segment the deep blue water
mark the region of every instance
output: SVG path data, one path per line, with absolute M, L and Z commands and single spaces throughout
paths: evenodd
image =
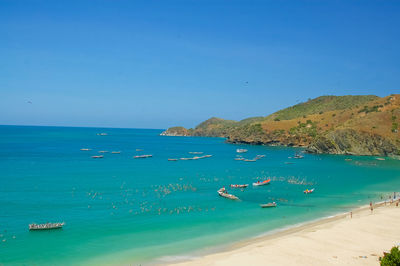
M 251 237 L 276 229 L 350 210 L 355 207 L 379 200 L 381 196 L 400 190 L 400 161 L 388 158 L 384 161 L 379 161 L 374 157 L 359 157 L 305 154 L 305 159 L 288 159 L 302 149 L 277 147 L 255 146 L 226 144 L 222 138 L 181 137 L 160 137 L 161 130 L 7 126 L 0 126 L 0 264 L 19 265 L 69 265 L 141 263 L 162 262 L 172 257 L 190 253 Z M 65 221 L 67 225 L 61 230 L 34 232 L 28 230 L 28 223 L 43 223 L 48 221 Z M 219 197 L 216 191 L 223 186 L 228 187 L 230 183 L 250 184 L 247 189 L 227 189 L 239 197 L 241 201 L 232 201 Z M 244 156 L 249 159 L 261 153 L 267 155 L 256 162 L 235 161 L 237 147 L 249 150 Z M 168 158 L 193 157 L 190 151 L 200 151 L 214 156 L 206 159 L 170 162 Z M 272 178 L 271 185 L 253 188 L 250 183 L 267 178 Z M 263 210 L 258 204 L 277 201 L 277 208 Z M 101 159 L 92 159 L 101 150 L 110 151 Z M 133 155 L 152 154 L 153 158 L 133 159 Z M 316 188 L 313 194 L 305 195 L 302 191 L 307 188 Z M 102 132 L 106 132 L 108 136 L 98 136 Z M 80 151 L 89 147 L 92 151 Z M 112 155 L 111 151 L 122 151 Z

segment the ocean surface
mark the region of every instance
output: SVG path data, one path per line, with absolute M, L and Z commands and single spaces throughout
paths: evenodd
M 364 205 L 400 190 L 400 161 L 388 158 L 384 162 L 371 157 L 320 155 L 305 154 L 303 159 L 288 158 L 303 150 L 296 148 L 239 145 L 227 144 L 223 138 L 173 137 L 159 136 L 161 130 L 56 127 L 0 126 L 0 265 L 58 265 L 161 264 L 205 252 L 285 227 L 348 211 L 358 206 Z M 66 221 L 62 230 L 38 231 L 28 231 L 29 223 L 43 223 Z M 249 152 L 241 154 L 247 158 L 253 158 L 257 155 L 266 155 L 255 162 L 235 161 L 237 148 L 246 148 Z M 167 161 L 168 158 L 194 157 L 188 152 L 203 152 L 213 157 L 196 160 Z M 218 196 L 217 190 L 224 186 L 231 193 L 239 197 L 241 201 L 233 201 Z M 266 186 L 253 187 L 252 182 L 271 178 L 271 183 Z M 259 203 L 277 202 L 277 208 L 261 209 Z M 245 189 L 230 189 L 228 184 L 251 184 Z M 133 159 L 133 155 L 152 154 L 153 158 Z M 306 195 L 303 190 L 315 188 L 314 193 Z M 90 156 L 104 154 L 103 159 L 94 159 Z M 88 147 L 91 151 L 80 151 Z M 122 151 L 113 155 L 111 151 Z M 107 136 L 96 135 L 104 132 Z M 98 153 L 103 150 L 109 153 Z

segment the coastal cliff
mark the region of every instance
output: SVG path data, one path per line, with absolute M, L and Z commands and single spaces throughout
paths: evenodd
M 313 153 L 368 155 L 400 155 L 400 139 L 398 126 L 400 122 L 400 95 L 391 95 L 383 98 L 371 95 L 365 96 L 322 96 L 281 110 L 265 117 L 254 117 L 238 121 L 226 120 L 219 118 L 211 118 L 203 122 L 193 129 L 187 129 L 180 127 L 173 127 L 162 133 L 163 135 L 184 136 L 194 136 L 225 137 L 229 143 L 242 143 L 260 145 L 275 145 L 306 147 L 306 151 Z

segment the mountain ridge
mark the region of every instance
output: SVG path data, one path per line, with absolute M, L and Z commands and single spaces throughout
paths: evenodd
M 193 129 L 185 129 L 183 136 L 225 137 L 229 143 L 242 143 L 260 145 L 277 145 L 306 147 L 307 152 L 319 153 L 369 155 L 400 155 L 400 140 L 399 136 L 400 112 L 400 94 L 393 94 L 385 97 L 380 97 L 372 95 L 321 96 L 283 109 L 264 117 L 252 117 L 239 121 L 229 120 L 213 117 L 201 123 Z M 182 135 L 173 128 L 169 128 L 162 135 Z

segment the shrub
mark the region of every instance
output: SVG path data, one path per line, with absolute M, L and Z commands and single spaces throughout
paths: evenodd
M 275 118 L 274 121 L 280 121 L 280 119 L 279 118 Z
M 400 265 L 400 249 L 399 251 L 398 247 L 393 247 L 390 252 L 391 253 L 386 253 L 382 259 L 381 260 L 381 266 L 396 266 Z

